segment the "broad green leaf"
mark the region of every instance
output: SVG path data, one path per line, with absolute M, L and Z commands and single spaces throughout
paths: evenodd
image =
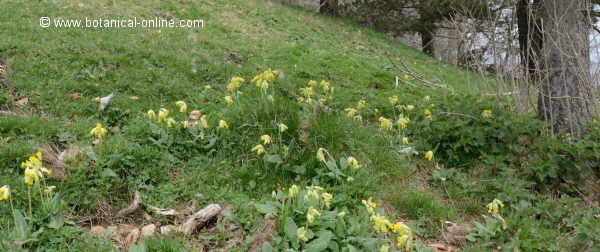
M 310 252 L 316 252 L 323 251 L 328 247 L 330 242 L 333 237 L 333 233 L 329 231 L 322 231 L 317 234 L 318 238 L 314 240 L 307 244 L 305 251 Z
M 101 174 L 102 177 L 118 177 L 118 176 L 112 169 L 106 168 Z
M 265 241 L 265 243 L 264 241 L 261 247 L 261 252 L 271 252 L 275 251 L 275 250 L 270 243 Z
M 286 236 L 290 241 L 295 242 L 296 242 L 298 238 L 297 235 L 297 226 L 293 219 L 291 217 L 287 217 L 284 226 L 284 231 Z
M 49 228 L 54 229 L 60 229 L 64 224 L 64 216 L 61 214 L 57 214 L 53 216 L 52 216 L 48 225 Z
M 273 163 L 278 164 L 284 163 L 279 155 L 265 155 L 264 158 L 265 161 L 269 163 Z
M 272 214 L 276 214 L 277 212 L 277 208 L 275 205 L 271 204 L 267 204 L 255 203 L 255 206 L 258 212 L 265 214 L 271 213 Z
M 28 237 L 29 233 L 29 228 L 24 216 L 23 215 L 19 210 L 14 210 L 13 214 L 14 216 L 15 222 L 15 226 L 16 238 L 20 240 L 24 240 Z

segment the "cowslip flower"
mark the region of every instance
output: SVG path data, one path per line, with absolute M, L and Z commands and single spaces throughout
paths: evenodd
M 97 123 L 95 128 L 94 128 L 90 131 L 90 135 L 94 136 L 98 139 L 100 139 L 107 135 L 108 131 L 104 128 L 103 128 L 101 123 Z
M 408 145 L 409 144 L 409 140 L 408 137 L 403 137 L 402 141 L 404 145 Z
M 260 142 L 261 140 L 263 144 L 266 145 L 270 144 L 271 142 L 271 137 L 268 135 L 264 135 L 260 136 Z
M 227 89 L 232 92 L 240 88 L 241 86 L 240 84 L 246 81 L 244 79 L 240 77 L 233 77 L 230 81 L 228 85 L 227 84 Z
M 170 117 L 166 119 L 166 123 L 168 128 L 175 126 L 177 122 L 172 118 Z
M 267 101 L 268 100 L 273 103 L 275 102 L 275 98 L 271 95 L 268 95 L 267 97 Z
M 316 217 L 320 217 L 321 215 L 321 213 L 319 211 L 312 207 L 309 207 L 308 211 L 307 212 L 307 221 L 310 225 L 311 224 L 314 222 L 314 218 Z
M 37 182 L 39 182 L 42 177 L 43 179 L 43 175 L 41 171 L 36 169 L 26 168 L 25 172 L 24 173 L 24 183 L 28 185 L 32 185 Z
M 432 117 L 432 112 L 428 109 L 424 109 L 423 111 L 423 115 L 424 114 L 426 118 L 431 119 Z
M 219 122 L 219 126 L 217 127 L 224 129 L 230 128 L 229 127 L 229 126 L 225 120 L 220 120 Z
M 405 105 L 404 108 L 404 110 L 409 111 L 410 111 L 414 110 L 415 106 L 413 105 Z
M 347 161 L 347 164 L 351 167 L 355 169 L 361 168 L 361 166 L 358 162 L 354 157 L 348 157 L 346 161 Z
M 156 118 L 156 113 L 152 110 L 148 110 L 147 115 L 148 119 L 153 120 Z
M 411 236 L 407 235 L 400 235 L 402 236 L 398 236 L 396 240 L 396 246 L 399 248 L 404 248 L 405 251 L 411 251 L 412 249 L 412 240 Z
M 428 151 L 424 153 L 424 159 L 430 161 L 433 159 L 433 153 L 432 151 Z
M 353 117 L 354 115 L 358 110 L 354 108 L 346 108 L 345 111 L 346 111 L 346 115 L 349 117 Z
M 333 195 L 329 193 L 322 193 L 321 196 L 323 200 L 324 204 L 325 202 L 326 207 L 329 207 L 332 199 L 333 199 Z
M 399 100 L 398 96 L 391 96 L 393 97 L 388 97 L 388 100 L 391 105 L 395 105 L 397 104 Z
M 488 213 L 493 214 L 497 214 L 501 211 L 499 210 L 504 207 L 504 206 L 503 202 L 497 199 L 495 199 L 490 203 L 485 206 L 488 208 Z
M 179 108 L 179 110 L 181 113 L 185 113 L 187 110 L 187 104 L 183 101 L 178 101 L 174 104 Z
M 390 246 L 388 245 L 382 245 L 379 250 L 379 252 L 389 252 Z
M 362 116 L 358 115 L 357 115 L 353 117 L 353 120 L 356 122 L 362 123 L 363 121 Z
M 318 201 L 320 198 L 320 197 L 317 190 L 313 189 L 308 189 L 307 193 L 304 196 L 304 200 L 307 201 L 312 197 Z
M 224 99 L 225 100 L 227 105 L 232 105 L 234 102 L 231 96 L 225 96 Z
M 408 122 L 409 124 L 410 120 L 409 118 L 404 116 L 405 115 L 400 115 L 397 121 L 397 124 L 400 125 L 401 128 L 407 128 L 408 126 Z
M 288 129 L 287 125 L 286 125 L 282 123 L 280 123 L 279 125 L 278 123 L 278 128 L 280 132 L 283 132 L 287 130 Z
M 381 117 L 378 119 L 380 123 L 380 129 L 385 130 L 391 130 L 392 128 L 392 124 L 390 120 L 383 117 Z
M 425 96 L 424 98 L 424 102 L 425 101 L 427 102 L 431 100 L 431 97 L 429 96 Z
M 208 122 L 206 118 L 206 115 L 202 115 L 200 119 L 200 122 L 203 127 L 203 128 L 207 129 L 211 127 L 210 126 L 209 127 Z
M 375 230 L 380 233 L 383 233 L 388 231 L 388 226 L 390 223 L 390 222 L 385 216 L 377 214 L 372 214 L 371 219 L 374 223 L 373 226 L 374 230 Z
M 314 95 L 314 91 L 312 87 L 308 87 L 304 88 L 300 88 L 299 90 L 302 95 L 308 98 L 309 97 L 313 96 Z
M 5 186 L 0 187 L 0 201 L 2 200 L 6 200 L 10 199 L 10 193 L 11 195 L 10 188 L 8 185 L 3 185 Z
M 313 80 L 309 80 L 308 82 L 308 86 L 313 87 L 317 85 L 317 81 Z
M 297 185 L 293 185 L 289 188 L 288 193 L 288 197 L 292 198 L 293 197 L 299 193 L 300 189 Z
M 487 118 L 491 118 L 492 116 L 492 110 L 483 110 L 481 115 L 483 116 L 481 117 Z
M 189 121 L 185 120 L 183 121 L 182 122 L 182 127 L 185 129 L 189 128 L 191 124 L 190 123 Z
M 40 152 L 38 152 L 34 155 L 29 157 L 27 161 L 21 163 L 21 167 L 26 168 L 37 169 L 41 169 L 42 167 L 42 155 L 44 155 Z
M 326 161 L 325 155 L 326 151 L 324 148 L 319 148 L 316 155 L 318 160 L 325 163 Z
M 212 86 L 208 85 L 205 85 L 204 88 L 205 91 L 213 89 L 212 88 Z
M 158 122 L 162 122 L 162 121 L 166 120 L 170 113 L 170 111 L 164 108 L 162 108 L 159 110 L 158 117 Z
M 264 153 L 265 151 L 264 146 L 260 144 L 255 146 L 250 150 L 253 152 L 254 152 L 258 155 L 260 155 Z
M 365 109 L 363 108 L 367 108 L 366 107 L 367 102 L 364 100 L 359 100 L 357 105 L 357 109 L 360 110 Z
M 297 233 L 298 239 L 305 242 L 309 240 L 308 239 L 306 236 L 306 232 L 305 227 L 301 227 L 297 229 Z

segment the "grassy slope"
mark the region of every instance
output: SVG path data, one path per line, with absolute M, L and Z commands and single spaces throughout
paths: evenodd
M 394 72 L 386 54 L 395 61 L 405 61 L 409 67 L 430 79 L 438 79 L 459 92 L 477 92 L 475 75 L 437 61 L 380 34 L 351 23 L 330 18 L 296 8 L 260 0 L 150 1 L 77 1 L 4 1 L 0 18 L 0 57 L 8 62 L 11 71 L 10 84 L 17 92 L 13 98 L 29 97 L 27 106 L 9 108 L 28 116 L 3 117 L 0 123 L 0 167 L 0 184 L 9 184 L 18 189 L 19 162 L 28 156 L 34 147 L 44 143 L 90 145 L 89 129 L 98 122 L 123 128 L 122 133 L 114 133 L 100 146 L 93 148 L 101 161 L 90 171 L 84 166 L 74 170 L 61 182 L 54 182 L 64 194 L 75 220 L 94 215 L 93 222 L 108 223 L 123 221 L 107 218 L 98 209 L 115 211 L 126 205 L 133 190 L 143 190 L 148 204 L 183 208 L 194 198 L 198 207 L 214 202 L 235 204 L 236 211 L 243 212 L 248 201 L 266 196 L 279 184 L 310 184 L 304 177 L 288 173 L 254 172 L 249 151 L 263 132 L 274 132 L 273 126 L 260 120 L 273 112 L 295 132 L 303 118 L 298 115 L 298 108 L 288 101 L 282 101 L 282 107 L 267 111 L 253 111 L 251 103 L 236 109 L 225 108 L 221 98 L 225 93 L 224 86 L 233 75 L 248 78 L 269 67 L 282 70 L 287 79 L 281 83 L 281 89 L 293 92 L 311 79 L 330 81 L 337 88 L 332 107 L 340 109 L 353 105 L 362 98 L 372 104 L 385 104 L 388 96 L 396 93 L 403 100 L 414 101 L 425 95 L 443 91 L 424 88 L 393 89 Z M 309 140 L 296 149 L 296 163 L 313 156 L 319 146 L 336 153 L 352 154 L 366 163 L 365 179 L 355 189 L 387 199 L 396 207 L 392 214 L 429 223 L 457 219 L 464 213 L 481 206 L 482 202 L 470 202 L 464 206 L 442 204 L 440 193 L 409 177 L 416 163 L 400 162 L 392 151 L 385 148 L 384 140 L 376 135 L 375 127 L 356 127 L 341 115 L 324 115 L 314 123 Z M 177 100 L 185 100 L 191 108 L 198 108 L 211 116 L 213 125 L 220 118 L 226 118 L 237 132 L 224 136 L 230 143 L 210 154 L 169 155 L 143 145 L 143 113 L 149 109 L 169 107 Z M 71 18 L 98 17 L 154 17 L 154 15 L 184 19 L 205 19 L 205 29 L 41 29 L 37 24 L 39 16 Z M 92 99 L 112 92 L 118 93 L 106 113 L 99 114 Z M 106 169 L 117 171 L 121 178 L 102 177 Z M 231 54 L 242 57 L 242 62 L 238 65 L 229 58 Z M 83 99 L 69 100 L 72 92 L 82 93 Z M 426 237 L 437 234 L 433 229 L 420 232 Z M 203 91 L 205 85 L 216 86 L 211 94 Z M 240 222 L 253 226 L 252 218 Z M 297 139 L 297 133 L 290 133 L 289 139 Z M 227 239 L 220 237 L 213 242 L 222 243 Z M 129 96 L 139 96 L 140 100 L 131 100 Z M 144 222 L 140 215 L 133 221 Z M 197 193 L 204 196 L 197 200 Z

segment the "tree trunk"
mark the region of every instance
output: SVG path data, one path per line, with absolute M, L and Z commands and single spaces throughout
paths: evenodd
M 544 46 L 543 51 L 546 73 L 544 80 L 541 84 L 538 102 L 539 117 L 547 122 L 549 127 L 554 134 L 561 134 L 568 133 L 575 137 L 583 132 L 583 125 L 591 121 L 595 110 L 592 97 L 593 86 L 590 71 L 589 38 L 589 27 L 583 10 L 589 9 L 590 0 L 543 0 L 543 16 Z
M 527 78 L 534 83 L 540 81 L 540 73 L 543 66 L 540 64 L 541 52 L 543 44 L 543 34 L 541 30 L 541 19 L 539 13 L 540 0 L 534 0 L 531 5 L 529 0 L 519 0 L 517 7 L 517 17 L 518 35 L 520 50 L 520 57 L 523 71 Z
M 435 56 L 434 35 L 432 31 L 428 30 L 424 30 L 419 32 L 421 38 L 422 50 L 425 53 L 433 57 L 435 57 Z
M 323 14 L 325 14 L 333 16 L 337 16 L 338 14 L 338 0 L 320 0 L 320 5 L 319 12 Z

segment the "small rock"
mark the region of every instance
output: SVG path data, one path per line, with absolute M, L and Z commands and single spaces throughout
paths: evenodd
M 156 230 L 156 225 L 152 224 L 151 224 L 144 226 L 141 230 L 141 235 L 142 237 L 146 237 L 154 235 Z

